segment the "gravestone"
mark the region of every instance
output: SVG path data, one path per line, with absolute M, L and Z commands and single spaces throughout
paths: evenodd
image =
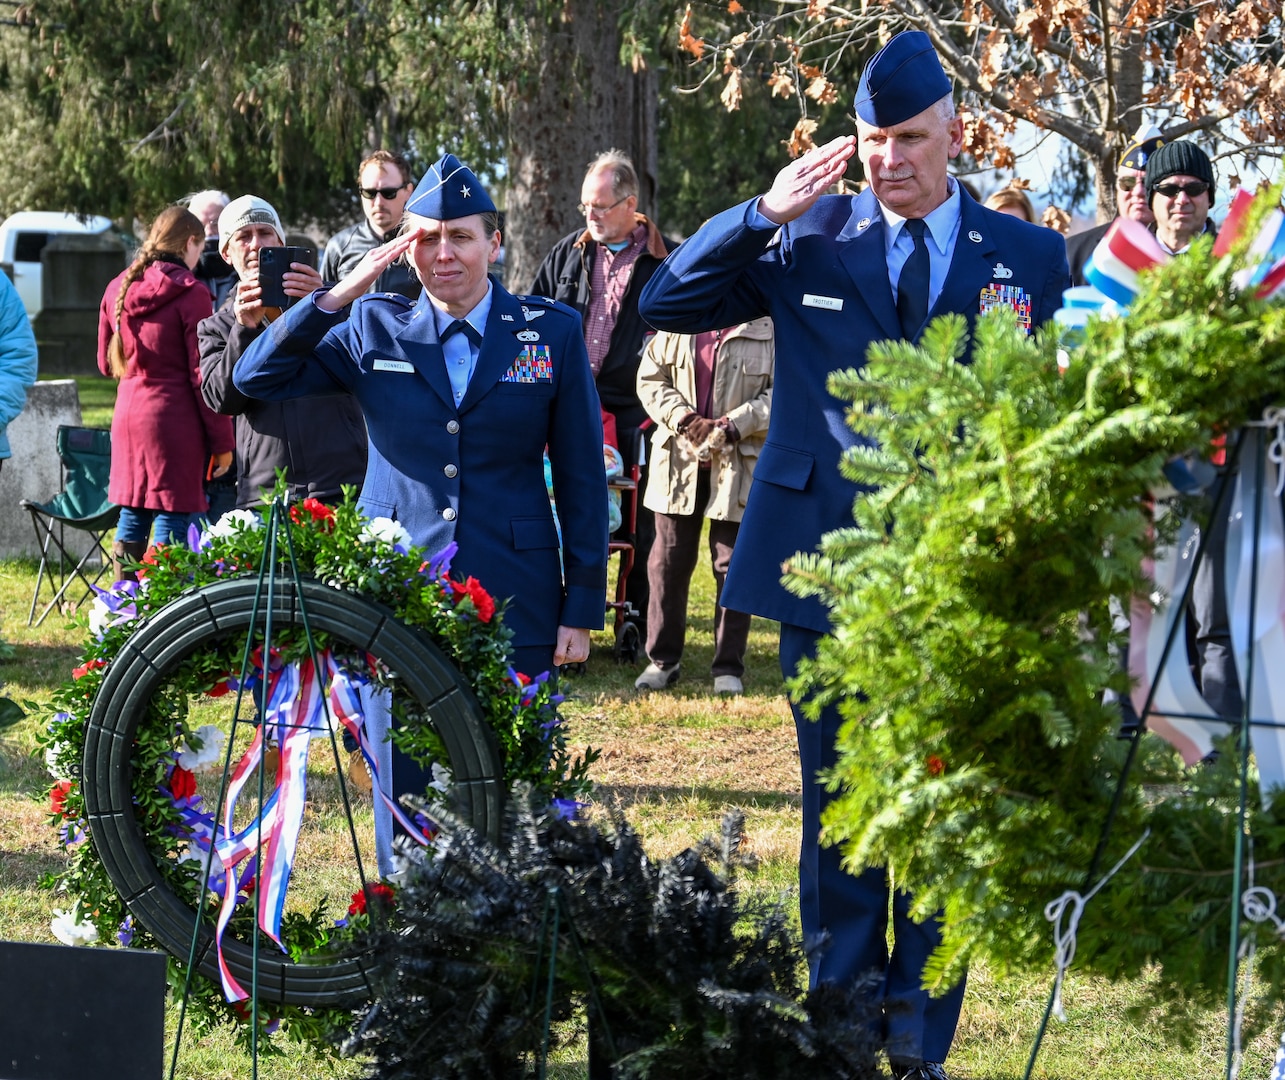
M 73 379 L 38 381 L 27 391 L 27 403 L 23 411 L 7 428 L 12 454 L 0 470 L 0 559 L 21 556 L 39 556 L 39 550 L 29 514 L 19 507 L 22 498 L 45 503 L 61 488 L 61 469 L 56 446 L 57 428 L 61 425 L 80 425 L 81 413 L 77 385 Z M 83 534 L 67 532 L 69 548 L 80 555 L 89 545 L 82 542 Z
M 166 961 L 164 953 L 131 949 L 108 949 L 0 941 L 0 1080 L 65 1080 L 69 1078 L 110 1078 L 114 1080 L 160 1080 L 165 1070 L 165 1029 Z
M 97 374 L 97 346 L 99 309 L 107 286 L 128 264 L 124 242 L 112 233 L 88 234 L 69 233 L 54 237 L 41 251 L 42 275 L 42 308 L 32 325 L 37 339 L 40 369 L 43 374 Z

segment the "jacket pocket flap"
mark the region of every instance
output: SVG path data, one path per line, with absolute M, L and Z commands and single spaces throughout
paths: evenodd
M 511 522 L 514 549 L 519 550 L 553 548 L 558 547 L 558 537 L 552 520 L 547 518 L 513 518 Z
M 814 456 L 808 453 L 789 449 L 769 443 L 764 445 L 759 456 L 754 476 L 756 481 L 760 480 L 796 490 L 805 490 L 814 464 Z

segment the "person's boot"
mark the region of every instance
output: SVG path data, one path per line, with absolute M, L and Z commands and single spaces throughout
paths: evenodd
M 145 541 L 135 542 L 114 541 L 112 547 L 112 553 L 115 581 L 137 581 L 137 575 L 135 570 L 126 566 L 140 562 L 149 547 Z

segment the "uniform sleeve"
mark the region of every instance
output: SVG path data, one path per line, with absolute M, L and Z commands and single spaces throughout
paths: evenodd
M 564 597 L 558 624 L 575 628 L 600 629 L 604 626 L 608 541 L 607 485 L 603 460 L 601 410 L 581 333 L 575 320 L 568 320 L 568 330 L 563 336 L 563 361 L 548 437 L 548 452 L 563 539 Z
M 316 307 L 316 293 L 289 309 L 253 341 L 233 370 L 233 385 L 246 396 L 262 400 L 279 401 L 303 397 L 341 393 L 352 389 L 357 357 L 361 355 L 359 335 L 349 321 L 349 308 L 332 314 Z
M 692 334 L 746 322 L 770 313 L 767 301 L 756 280 L 755 267 L 771 246 L 775 232 L 751 227 L 749 221 L 756 202 L 752 200 L 718 214 L 668 256 L 643 288 L 638 307 L 643 317 L 656 329 Z

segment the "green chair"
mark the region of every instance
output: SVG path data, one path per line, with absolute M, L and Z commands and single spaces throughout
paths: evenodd
M 110 554 L 104 543 L 105 535 L 116 526 L 121 508 L 107 497 L 111 453 L 110 432 L 106 430 L 64 425 L 57 429 L 57 451 L 62 467 L 62 489 L 45 504 L 23 499 L 20 505 L 30 513 L 41 552 L 39 572 L 29 614 L 28 625 L 39 625 L 51 610 L 61 602 L 78 580 L 85 593 L 75 602 L 79 603 L 93 594 L 93 587 L 112 566 Z M 67 549 L 67 530 L 85 532 L 91 541 L 79 559 Z M 36 619 L 35 614 L 46 578 L 56 591 Z M 92 579 L 87 575 L 97 569 Z

